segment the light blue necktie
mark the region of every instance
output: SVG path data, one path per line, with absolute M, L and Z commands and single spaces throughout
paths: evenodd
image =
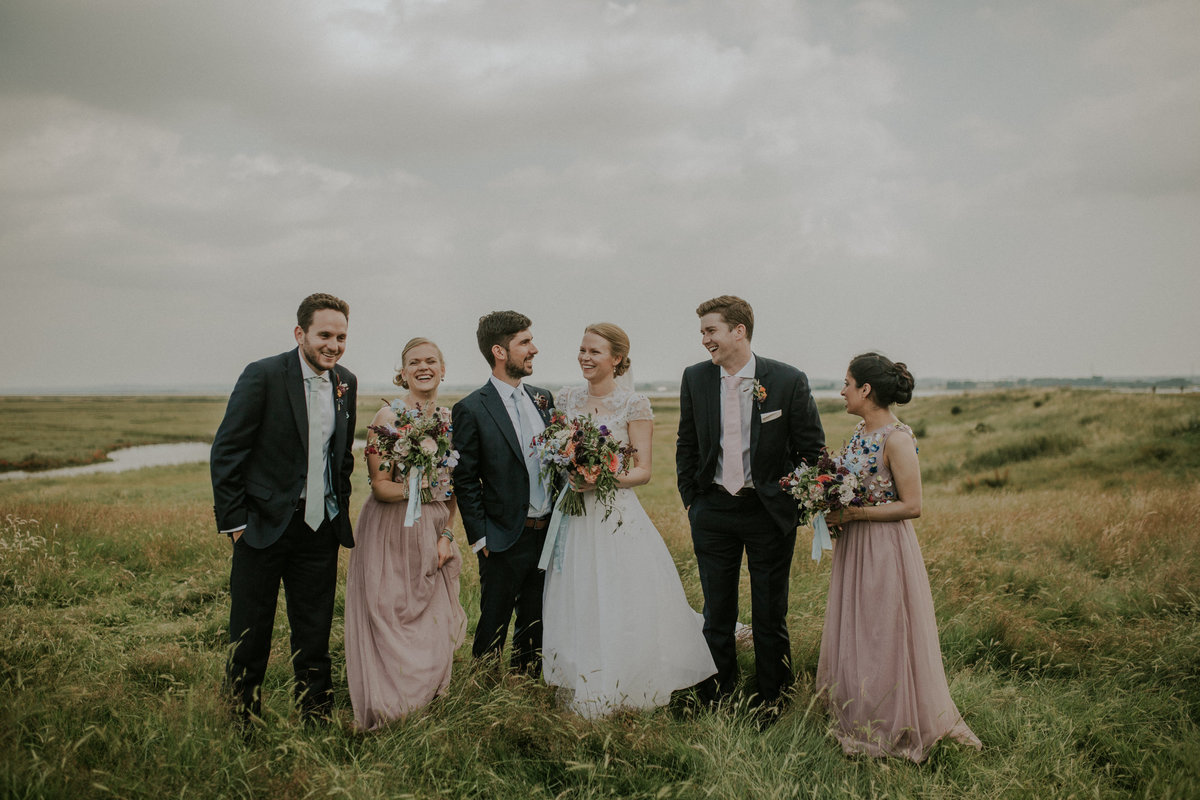
M 308 457 L 306 483 L 305 523 L 314 531 L 319 528 L 325 517 L 325 485 L 323 419 L 320 396 L 320 392 L 325 382 L 321 376 L 314 376 L 306 379 L 308 386 Z
M 512 394 L 513 405 L 518 421 L 518 436 L 522 454 L 529 477 L 530 490 L 529 495 L 529 504 L 531 508 L 539 510 L 543 508 L 545 499 L 545 490 L 541 483 L 540 476 L 540 465 L 536 458 L 531 455 L 531 445 L 534 435 L 530 422 L 522 411 L 519 393 L 524 390 L 518 388 Z

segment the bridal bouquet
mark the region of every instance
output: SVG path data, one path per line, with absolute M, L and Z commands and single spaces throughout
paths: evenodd
M 432 415 L 424 415 L 420 408 L 407 409 L 398 400 L 392 403 L 396 418 L 394 425 L 369 425 L 368 430 L 376 436 L 367 444 L 366 453 L 380 456 L 379 472 L 390 472 L 396 468 L 403 477 L 399 482 L 408 482 L 410 486 L 410 498 L 419 497 L 419 502 L 431 502 L 433 498 L 432 487 L 437 484 L 436 470 L 453 468 L 458 463 L 458 452 L 452 448 L 450 439 L 451 425 L 450 409 L 438 406 Z M 453 490 L 448 488 L 444 496 L 449 497 Z
M 605 520 L 611 514 L 618 476 L 627 472 L 631 467 L 635 448 L 614 439 L 606 425 L 596 425 L 590 414 L 569 421 L 563 412 L 556 410 L 544 431 L 532 440 L 533 453 L 542 464 L 541 473 L 546 485 L 552 485 L 553 479 L 558 473 L 565 473 L 569 480 L 577 476 L 585 482 L 595 484 L 596 500 L 606 509 Z M 564 515 L 581 516 L 586 514 L 582 493 L 568 485 L 559 505 Z
M 823 447 L 816 464 L 812 466 L 805 463 L 781 479 L 780 484 L 782 489 L 797 500 L 800 510 L 800 524 L 807 524 L 816 516 L 838 511 L 851 506 L 863 506 L 866 502 L 865 482 L 860 475 L 860 462 L 848 451 L 835 456 Z M 830 532 L 831 537 L 837 534 Z

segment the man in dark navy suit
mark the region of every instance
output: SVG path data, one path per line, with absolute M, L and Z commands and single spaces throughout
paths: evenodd
M 739 297 L 721 296 L 699 305 L 701 341 L 711 358 L 686 369 L 682 380 L 676 457 L 678 488 L 689 517 L 704 599 L 704 633 L 718 671 L 700 687 L 701 698 L 712 702 L 728 695 L 736 687 L 737 671 L 734 630 L 738 611 L 738 588 L 743 550 L 746 555 L 751 587 L 752 627 L 756 667 L 756 690 L 751 702 L 777 712 L 779 695 L 793 682 L 786 617 L 790 568 L 798 521 L 798 506 L 780 487 L 778 480 L 805 460 L 814 464 L 824 442 L 823 429 L 804 373 L 789 365 L 754 355 L 750 346 L 754 323 L 752 307 Z
M 297 348 L 248 364 L 237 381 L 212 446 L 210 464 L 218 530 L 232 539 L 230 641 L 227 678 L 240 720 L 261 715 L 261 687 L 267 666 L 280 582 L 284 586 L 291 637 L 296 696 L 305 722 L 327 720 L 333 706 L 329 641 L 336 586 L 339 545 L 353 547 L 349 510 L 357 383 L 354 374 L 336 365 L 346 346 L 349 304 L 329 294 L 312 294 L 299 305 L 294 333 Z
M 510 662 L 515 669 L 537 676 L 541 670 L 543 572 L 537 567 L 552 509 L 553 489 L 541 480 L 540 467 L 531 450 L 531 440 L 546 428 L 554 399 L 547 390 L 526 384 L 523 379 L 532 373 L 533 358 L 539 352 L 533 342 L 530 318 L 515 311 L 497 311 L 479 318 L 477 344 L 493 371 L 489 382 L 453 406 L 454 443 L 460 454 L 454 473 L 455 492 L 466 535 L 479 559 L 480 587 L 480 617 L 472 645 L 475 658 L 501 653 L 514 611 L 516 618 Z

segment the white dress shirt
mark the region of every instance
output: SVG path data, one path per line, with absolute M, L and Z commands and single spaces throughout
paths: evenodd
M 331 474 L 329 460 L 329 453 L 335 422 L 333 396 L 333 388 L 331 384 L 324 384 L 318 395 L 321 407 L 320 412 L 322 416 L 323 458 L 324 475 L 328 478 Z M 316 372 L 298 350 L 304 384 L 305 396 L 308 392 L 308 379 L 312 377 L 326 376 L 329 381 L 336 380 L 336 374 L 332 371 Z M 301 498 L 305 497 L 306 487 L 302 489 Z
M 737 390 L 740 394 L 739 403 L 741 412 L 742 432 L 741 439 L 743 446 L 741 456 L 745 481 L 743 488 L 753 487 L 750 450 L 751 421 L 753 410 L 753 383 L 756 367 L 756 360 L 752 352 L 748 362 L 735 373 L 730 373 L 722 367 L 720 371 L 722 377 L 735 376 L 742 379 Z M 726 393 L 731 390 L 729 382 L 721 380 L 721 426 L 724 426 L 724 402 Z M 715 476 L 722 475 L 725 453 L 719 448 Z

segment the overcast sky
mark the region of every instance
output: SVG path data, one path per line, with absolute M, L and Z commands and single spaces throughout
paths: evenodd
M 511 307 L 534 318 L 537 381 L 552 386 L 579 380 L 573 357 L 585 322 L 614 321 L 630 332 L 636 379 L 676 381 L 683 367 L 703 358 L 694 307 L 717 293 L 739 294 L 755 306 L 755 351 L 796 364 L 815 378 L 838 378 L 854 353 L 876 348 L 908 363 L 917 378 L 1188 374 L 1200 370 L 1200 2 L 1100 0 L 724 2 L 601 2 L 597 0 L 253 0 L 4 0 L 0 7 L 0 389 L 231 385 L 246 362 L 291 347 L 295 307 L 311 291 L 333 292 L 351 303 L 350 344 L 342 362 L 371 385 L 387 382 L 404 340 L 426 334 L 443 345 L 452 384 L 482 383 L 488 370 L 473 341 L 479 315 Z

